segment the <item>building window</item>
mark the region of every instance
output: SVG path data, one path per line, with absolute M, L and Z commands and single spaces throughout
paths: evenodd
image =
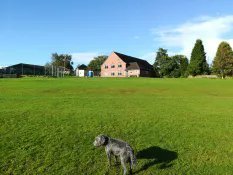
M 116 74 L 113 72 L 112 71 L 111 76 L 114 76 Z
M 118 76 L 121 76 L 123 74 L 120 72 L 118 72 Z
M 117 66 L 120 68 L 123 66 L 120 64 Z
M 111 68 L 115 68 L 115 65 L 111 65 Z
M 105 65 L 105 69 L 108 69 L 108 65 Z

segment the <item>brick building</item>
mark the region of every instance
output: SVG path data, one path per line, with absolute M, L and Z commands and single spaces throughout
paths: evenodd
M 122 54 L 121 53 L 113 52 L 106 60 L 101 66 L 101 77 L 153 77 L 154 75 L 153 66 L 148 63 L 147 61 L 137 58 Z

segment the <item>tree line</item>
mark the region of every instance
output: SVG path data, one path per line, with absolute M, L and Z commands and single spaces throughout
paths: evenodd
M 223 78 L 227 76 L 233 76 L 233 52 L 231 47 L 229 43 L 225 42 L 221 42 L 218 47 L 215 57 L 211 65 L 207 64 L 206 55 L 202 41 L 203 40 L 197 39 L 191 54 L 190 63 L 185 55 L 181 55 L 169 56 L 166 49 L 160 48 L 158 49 L 153 67 L 157 77 L 172 77 L 174 78 L 191 76 L 204 75 L 215 74 Z

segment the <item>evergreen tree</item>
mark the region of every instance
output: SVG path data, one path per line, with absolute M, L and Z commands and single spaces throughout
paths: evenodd
M 190 64 L 189 65 L 188 70 L 189 74 L 194 76 L 198 75 L 209 74 L 209 66 L 206 60 L 206 54 L 204 50 L 204 47 L 201 40 L 199 38 L 196 42 L 191 54 Z
M 223 78 L 225 78 L 226 75 L 228 75 L 232 76 L 233 74 L 233 52 L 231 46 L 226 42 L 221 42 L 219 46 L 215 57 L 213 63 L 213 71 L 219 75 Z

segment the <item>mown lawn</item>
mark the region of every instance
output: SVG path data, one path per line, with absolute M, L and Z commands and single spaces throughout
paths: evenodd
M 130 143 L 137 153 L 138 163 L 134 170 L 135 174 L 226 174 L 233 174 L 233 80 L 185 79 L 148 79 L 144 78 L 134 79 L 103 79 L 99 78 L 89 79 L 72 78 L 62 79 L 36 78 L 25 78 L 21 79 L 0 79 L 0 174 L 85 174 L 121 174 L 121 166 L 115 166 L 107 173 L 107 160 L 103 149 L 94 149 L 92 143 L 97 135 L 103 133 L 113 137 L 122 139 Z

